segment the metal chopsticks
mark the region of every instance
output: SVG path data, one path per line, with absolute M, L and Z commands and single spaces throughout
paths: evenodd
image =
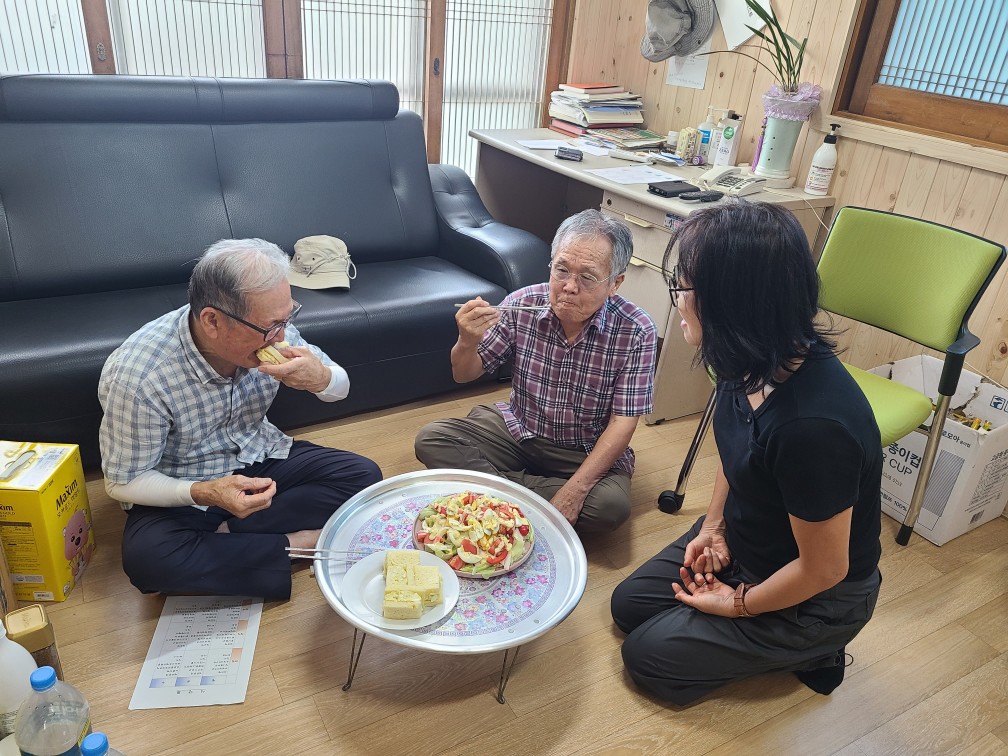
M 549 309 L 550 305 L 529 305 L 525 306 L 519 305 L 501 305 L 499 306 L 490 306 L 495 309 L 502 310 L 514 310 L 539 311 Z M 464 305 L 461 303 L 457 303 L 452 306 L 459 308 Z
M 312 559 L 321 559 L 325 560 L 334 559 L 344 559 L 360 558 L 368 555 L 374 552 L 359 550 L 339 550 L 312 548 L 287 547 L 285 549 L 291 558 Z

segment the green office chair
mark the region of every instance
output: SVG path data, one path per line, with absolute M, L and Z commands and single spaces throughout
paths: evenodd
M 967 353 L 980 342 L 968 329 L 968 319 L 1005 258 L 1006 247 L 965 232 L 910 217 L 863 208 L 845 207 L 838 211 L 817 267 L 821 281 L 820 306 L 823 310 L 886 330 L 945 354 L 935 410 L 931 398 L 905 386 L 845 364 L 870 403 L 880 429 L 883 447 L 916 430 L 929 435 L 907 513 L 895 541 L 906 546 L 922 506 L 927 482 L 935 460 L 950 401 L 957 387 Z M 659 498 L 659 506 L 668 511 L 677 496 L 680 505 L 689 473 L 685 464 L 675 491 L 665 491 Z M 713 395 L 701 421 L 708 424 L 713 414 Z M 934 409 L 935 415 L 929 432 L 920 427 Z M 697 452 L 691 448 L 686 458 L 691 467 Z M 703 439 L 704 427 L 693 439 L 697 447 Z

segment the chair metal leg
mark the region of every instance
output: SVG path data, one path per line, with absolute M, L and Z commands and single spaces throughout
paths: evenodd
M 712 419 L 715 406 L 716 391 L 712 391 L 708 400 L 688 451 L 681 468 L 675 489 L 662 492 L 658 498 L 658 507 L 662 512 L 673 514 L 680 510 L 684 501 L 685 491 L 691 471 Z
M 513 649 L 505 649 L 504 657 L 502 665 L 497 696 L 498 702 L 502 704 L 506 703 L 504 696 L 504 690 L 510 676 L 515 661 L 521 646 L 518 646 Z
M 938 451 L 943 429 L 950 403 L 951 396 L 941 395 L 930 430 L 919 470 L 918 476 L 907 513 L 895 539 L 897 543 L 904 546 L 908 544 L 923 503 L 927 485 Z
M 360 643 L 358 647 L 357 640 L 359 631 L 355 627 L 352 642 L 350 657 L 350 662 L 347 681 L 342 688 L 343 691 L 348 691 L 352 685 L 362 649 L 367 636 L 365 632 L 360 631 Z

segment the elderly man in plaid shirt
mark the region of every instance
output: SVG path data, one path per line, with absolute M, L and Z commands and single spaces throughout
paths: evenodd
M 288 280 L 289 258 L 278 246 L 260 239 L 223 240 L 211 246 L 195 266 L 189 284 L 189 304 L 144 325 L 109 356 L 100 378 L 99 397 L 105 413 L 99 432 L 106 491 L 128 511 L 121 549 L 124 571 L 140 591 L 185 594 L 252 595 L 274 600 L 290 598 L 291 564 L 285 547 L 315 547 L 322 526 L 344 501 L 383 477 L 375 462 L 358 455 L 289 438 L 264 417 L 281 385 L 312 392 L 324 402 L 346 398 L 350 385 L 346 371 L 316 347 L 306 343 L 291 322 L 301 306 L 292 299 Z M 256 351 L 285 339 L 290 345 L 279 349 L 288 361 L 281 365 L 261 364 Z
M 514 291 L 496 308 L 479 297 L 464 304 L 456 315 L 459 337 L 450 354 L 455 381 L 469 382 L 513 359 L 512 391 L 509 402 L 476 406 L 466 418 L 446 419 L 424 426 L 415 440 L 416 457 L 429 468 L 459 468 L 492 473 L 517 482 L 545 498 L 583 532 L 613 530 L 630 516 L 630 483 L 635 457 L 629 443 L 640 416 L 652 411 L 657 329 L 648 314 L 617 294 L 632 252 L 632 237 L 626 225 L 588 209 L 563 221 L 552 243 L 549 281 Z

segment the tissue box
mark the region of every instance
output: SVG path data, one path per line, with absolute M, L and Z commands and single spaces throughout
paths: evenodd
M 24 601 L 63 601 L 80 579 L 93 553 L 95 544 L 90 511 L 78 445 L 0 441 L 0 539 L 11 574 L 17 599 Z
M 952 399 L 935 462 L 914 531 L 938 546 L 993 519 L 1002 513 L 1008 500 L 1008 390 L 987 378 L 963 369 L 956 394 Z M 909 506 L 927 439 L 925 435 L 914 432 L 885 448 L 882 483 L 882 510 L 902 523 Z M 921 391 L 936 402 L 942 361 L 923 354 L 875 368 L 871 371 Z M 974 428 L 953 416 L 953 411 L 989 423 L 990 430 Z M 933 413 L 924 424 L 930 429 Z

